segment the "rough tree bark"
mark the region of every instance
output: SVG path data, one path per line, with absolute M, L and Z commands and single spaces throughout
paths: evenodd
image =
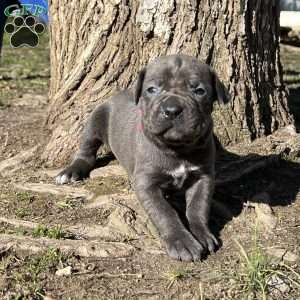
M 214 119 L 216 133 L 224 144 L 254 139 L 260 136 L 269 134 L 292 121 L 287 109 L 286 94 L 282 81 L 279 53 L 279 6 L 276 0 L 149 0 L 110 0 L 102 1 L 74 0 L 66 2 L 58 0 L 50 0 L 51 83 L 50 88 L 50 108 L 46 125 L 53 131 L 43 155 L 44 160 L 50 165 L 65 163 L 78 145 L 78 138 L 88 113 L 99 103 L 105 100 L 119 89 L 128 87 L 134 80 L 138 71 L 150 60 L 160 55 L 175 53 L 185 53 L 196 56 L 201 60 L 213 66 L 227 85 L 232 97 L 231 103 L 226 107 L 216 107 Z

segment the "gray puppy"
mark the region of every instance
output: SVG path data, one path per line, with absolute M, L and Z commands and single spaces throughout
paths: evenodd
M 158 58 L 141 71 L 133 88 L 121 92 L 96 108 L 91 115 L 83 132 L 81 146 L 72 164 L 58 175 L 56 180 L 59 185 L 86 178 L 95 166 L 97 151 L 101 145 L 106 144 L 130 176 L 137 196 L 142 205 L 157 229 L 166 247 L 168 254 L 173 258 L 185 261 L 198 261 L 209 251 L 214 251 L 219 243 L 208 227 L 209 210 L 214 186 L 215 147 L 213 135 L 212 107 L 215 100 L 225 103 L 229 101 L 228 93 L 213 70 L 207 64 L 199 63 L 196 58 L 184 55 L 171 55 Z M 184 212 L 178 210 L 178 195 L 184 196 Z

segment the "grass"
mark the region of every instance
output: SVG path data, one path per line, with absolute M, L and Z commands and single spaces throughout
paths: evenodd
M 284 67 L 283 74 L 283 78 L 285 83 L 289 90 L 288 103 L 289 109 L 295 119 L 297 124 L 300 124 L 300 107 L 298 99 L 299 99 L 300 93 L 300 48 L 292 47 L 288 47 L 281 45 L 281 61 Z
M 233 273 L 233 280 L 238 288 L 238 292 L 252 299 L 259 299 L 266 300 L 268 295 L 271 291 L 272 287 L 270 283 L 271 278 L 275 277 L 285 284 L 296 288 L 300 288 L 300 275 L 289 266 L 281 262 L 275 263 L 269 256 L 264 253 L 262 248 L 258 245 L 257 234 L 257 229 L 255 229 L 254 240 L 254 245 L 251 250 L 247 252 L 245 249 L 237 240 L 235 241 L 239 249 L 241 265 L 239 269 Z
M 55 205 L 61 209 L 72 209 L 80 206 L 83 205 L 84 200 L 82 199 L 84 198 L 69 198 L 67 197 L 61 200 L 56 202 Z
M 16 197 L 18 201 L 22 201 L 23 202 L 25 201 L 29 203 L 33 201 L 34 197 L 30 192 L 26 192 L 27 191 L 23 192 L 16 192 Z
M 295 73 L 300 72 L 300 64 L 299 57 L 300 53 L 299 48 L 293 47 L 288 47 L 281 45 L 281 51 L 280 56 L 281 54 L 281 60 L 284 67 L 284 73 L 290 72 Z
M 176 269 L 174 270 L 168 271 L 163 273 L 162 276 L 162 277 L 168 281 L 167 289 L 171 288 L 173 285 L 175 283 L 181 280 L 192 277 L 194 274 L 192 270 L 186 269 Z
M 40 255 L 30 256 L 23 258 L 11 255 L 1 259 L 0 264 L 0 273 L 9 274 L 10 279 L 10 285 L 14 286 L 13 291 L 7 299 L 37 300 L 44 299 L 43 281 L 45 277 L 44 274 L 49 274 L 53 273 L 66 262 L 66 258 L 59 250 L 50 248 Z
M 36 238 L 42 237 L 46 237 L 52 239 L 63 239 L 67 237 L 68 235 L 67 233 L 63 231 L 62 226 L 48 227 L 45 225 L 38 225 L 32 232 L 32 236 Z
M 64 255 L 57 249 L 49 248 L 44 254 L 39 257 L 31 259 L 31 263 L 29 265 L 29 270 L 31 274 L 35 277 L 40 273 L 46 270 L 52 271 L 51 270 L 51 269 L 55 269 L 58 265 L 64 263 L 65 259 Z
M 48 33 L 46 32 L 39 37 L 40 43 L 36 48 L 21 47 L 19 48 L 12 48 L 10 44 L 10 38 L 8 34 L 4 33 L 2 50 L 0 64 L 0 107 L 10 106 L 12 100 L 21 96 L 25 93 L 36 94 L 47 94 L 48 90 L 50 72 L 49 43 Z
M 272 269 L 269 258 L 263 254 L 260 248 L 256 246 L 254 250 L 249 253 L 247 253 L 241 244 L 237 240 L 236 242 L 240 250 L 240 254 L 242 261 L 241 268 L 239 272 L 235 273 L 235 279 L 242 290 L 242 293 L 249 295 L 250 294 L 254 294 L 261 293 L 262 299 L 266 299 L 267 289 L 267 283 L 271 276 L 275 274 L 275 270 Z
M 64 231 L 61 225 L 58 225 L 53 227 L 49 227 L 45 225 L 41 224 L 36 227 L 33 229 L 25 228 L 21 226 L 7 226 L 7 224 L 2 225 L 2 222 L 0 228 L 0 233 L 14 234 L 24 236 L 31 236 L 35 238 L 39 238 L 60 239 L 76 239 L 76 237 L 73 233 L 66 231 Z
M 31 258 L 25 268 L 24 272 L 20 273 L 15 273 L 15 279 L 17 283 L 21 286 L 20 299 L 43 299 L 44 292 L 41 285 L 40 281 L 40 274 L 45 273 L 54 272 L 57 268 L 58 265 L 62 264 L 65 260 L 65 258 L 59 250 L 50 248 L 44 253 L 40 256 Z
M 17 192 L 15 193 L 16 207 L 17 205 L 15 212 L 16 216 L 20 218 L 24 218 L 26 216 L 30 215 L 30 209 L 28 205 L 32 202 L 34 201 L 34 197 L 30 192 L 26 192 Z
M 30 210 L 28 208 L 20 207 L 18 208 L 17 208 L 15 212 L 16 216 L 20 218 L 24 218 L 26 216 L 30 215 Z
M 284 74 L 283 76 L 283 80 L 284 80 L 286 84 L 300 83 L 300 72 L 299 74 L 293 75 Z

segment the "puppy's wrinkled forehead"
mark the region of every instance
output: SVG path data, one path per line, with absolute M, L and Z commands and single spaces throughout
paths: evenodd
M 154 81 L 159 84 L 167 83 L 171 84 L 183 84 L 192 83 L 196 84 L 200 82 L 206 83 L 210 83 L 212 79 L 212 75 L 209 67 L 205 64 L 199 62 L 196 58 L 185 55 L 171 55 L 164 57 L 160 57 L 156 59 L 148 65 L 145 78 L 145 81 Z

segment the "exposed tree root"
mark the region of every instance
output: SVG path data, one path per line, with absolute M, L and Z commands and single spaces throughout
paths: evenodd
M 20 220 L 11 218 L 1 217 L 0 218 L 0 222 L 6 223 L 14 226 L 27 228 L 32 229 L 34 229 L 40 225 L 40 224 L 28 221 Z
M 37 239 L 26 236 L 21 236 L 5 234 L 0 234 L 0 238 L 1 242 L 0 247 L 0 251 L 6 251 L 9 249 L 16 251 L 23 251 L 33 253 L 37 253 L 52 248 L 59 249 L 62 253 L 69 254 L 73 254 L 78 255 L 84 257 L 114 258 L 131 256 L 135 250 L 134 247 L 127 244 L 114 242 L 103 242 L 80 240 L 60 240 L 41 238 Z
M 95 169 L 91 172 L 90 177 L 91 178 L 104 177 L 102 178 L 113 176 L 127 176 L 127 174 L 125 170 L 118 164 L 116 165 L 109 165 L 101 167 Z M 57 176 L 63 169 L 61 168 L 59 169 L 47 169 L 40 171 L 43 173 L 53 178 Z
M 98 168 L 92 171 L 90 175 L 91 178 L 101 177 L 120 176 L 127 176 L 127 174 L 125 170 L 122 166 L 118 165 L 111 165 L 100 168 Z
M 84 224 L 79 224 L 70 226 L 63 225 L 62 230 L 66 231 L 77 237 L 87 239 L 101 239 L 107 241 L 121 241 L 130 239 L 133 236 L 126 235 L 126 233 L 122 231 L 110 224 L 106 226 L 97 225 L 93 225 L 89 226 Z M 16 227 L 21 227 L 33 230 L 37 228 L 42 224 L 33 222 L 15 219 L 13 218 L 0 217 L 0 222 L 12 225 Z M 125 223 L 123 227 L 127 226 Z
M 121 200 L 128 201 L 129 201 L 135 198 L 135 194 L 134 193 L 124 194 L 119 193 L 115 193 L 115 194 L 102 195 L 97 197 L 93 200 L 88 203 L 84 206 L 85 209 L 89 209 L 101 207 L 109 203 L 112 204 L 119 206 L 121 205 L 115 201 Z
M 87 189 L 72 186 L 64 185 L 58 186 L 60 185 L 41 183 L 23 183 L 21 184 L 15 184 L 15 188 L 22 190 L 35 192 L 42 193 L 46 193 L 56 195 L 61 195 L 68 196 L 72 198 L 83 198 L 87 200 L 93 199 L 94 195 L 95 194 L 91 192 L 86 190 Z
M 5 176 L 9 175 L 15 172 L 23 167 L 25 162 L 26 162 L 33 158 L 33 157 L 36 153 L 38 146 L 29 149 L 25 151 L 23 151 L 12 157 L 8 159 L 4 160 L 0 162 L 0 175 Z

